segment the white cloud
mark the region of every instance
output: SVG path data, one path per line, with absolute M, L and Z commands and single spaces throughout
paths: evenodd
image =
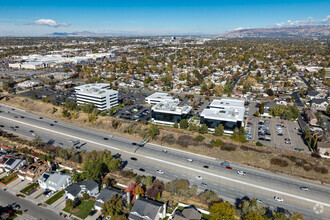
M 326 18 L 322 19 L 314 19 L 311 17 L 306 18 L 308 19 L 303 19 L 295 21 L 293 21 L 289 20 L 285 22 L 277 23 L 271 26 L 280 27 L 288 27 L 292 26 L 307 25 L 315 25 L 330 24 L 330 16 L 329 14 Z
M 70 26 L 70 24 L 64 23 L 58 23 L 55 21 L 51 19 L 40 19 L 35 21 L 31 24 L 38 25 L 42 25 L 52 27 L 66 27 Z

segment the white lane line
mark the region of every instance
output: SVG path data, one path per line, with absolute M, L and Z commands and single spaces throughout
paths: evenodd
M 302 200 L 313 203 L 317 203 L 325 206 L 330 207 L 330 204 L 310 199 L 304 197 L 298 196 L 292 194 L 271 189 L 266 187 L 260 186 L 254 184 L 248 183 L 238 180 L 223 176 L 211 173 L 193 168 L 178 164 L 177 164 L 156 158 L 139 154 L 138 153 L 139 156 L 156 161 L 164 163 L 182 168 L 193 171 L 198 172 L 205 174 L 223 179 L 237 183 L 249 186 L 267 191 L 281 194 L 287 196 Z M 60 132 L 45 128 L 19 121 L 1 116 L 0 117 L 1 118 L 19 123 L 33 127 L 43 130 L 51 132 L 65 136 L 82 140 L 91 143 L 95 144 L 120 151 L 130 154 L 132 154 L 132 152 L 126 151 L 113 146 L 107 145 L 86 139 L 71 135 Z

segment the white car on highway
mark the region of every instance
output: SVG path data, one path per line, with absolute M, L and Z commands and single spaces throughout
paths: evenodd
M 196 179 L 200 180 L 204 179 L 200 176 L 196 176 Z
M 245 172 L 243 171 L 239 171 L 241 170 L 237 171 L 237 174 L 241 175 L 245 175 Z
M 157 173 L 162 174 L 164 174 L 164 171 L 159 169 L 158 168 Z
M 283 199 L 279 197 L 275 196 L 274 199 L 279 202 L 283 202 Z
M 192 162 L 194 161 L 190 158 L 188 158 L 187 160 L 188 162 Z

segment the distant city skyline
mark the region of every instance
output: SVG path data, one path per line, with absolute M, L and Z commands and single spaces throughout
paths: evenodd
M 0 36 L 37 36 L 49 34 L 56 32 L 77 32 L 86 31 L 98 33 L 109 33 L 133 35 L 209 34 L 221 34 L 233 30 L 250 28 L 281 27 L 303 25 L 330 25 L 329 7 L 330 1 L 319 0 L 311 1 L 306 0 L 248 1 L 221 1 L 199 1 L 191 0 L 175 1 L 171 0 L 165 1 L 152 1 L 148 0 L 134 1 L 129 0 L 121 2 L 117 1 L 105 1 L 97 0 L 91 1 L 81 0 L 63 1 L 47 1 L 1 0 L 0 5 Z

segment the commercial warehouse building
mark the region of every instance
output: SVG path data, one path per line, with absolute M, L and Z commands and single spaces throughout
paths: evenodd
M 92 103 L 101 111 L 108 109 L 112 107 L 118 106 L 118 91 L 111 90 L 109 84 L 101 83 L 97 83 L 99 84 L 88 84 L 76 87 L 75 86 L 76 98 L 77 104 L 90 103 Z
M 193 107 L 189 106 L 185 105 L 186 106 L 181 106 L 179 105 L 179 101 L 163 101 L 151 107 L 152 113 L 152 119 L 153 123 L 159 124 L 172 125 L 176 122 L 178 122 L 183 119 L 187 118 Z
M 206 124 L 211 131 L 221 123 L 224 127 L 226 133 L 232 133 L 235 127 L 239 127 L 243 126 L 244 114 L 245 110 L 244 105 L 244 101 L 232 99 L 222 99 L 218 100 L 213 100 L 211 104 L 205 109 L 201 112 L 200 117 L 200 124 Z

